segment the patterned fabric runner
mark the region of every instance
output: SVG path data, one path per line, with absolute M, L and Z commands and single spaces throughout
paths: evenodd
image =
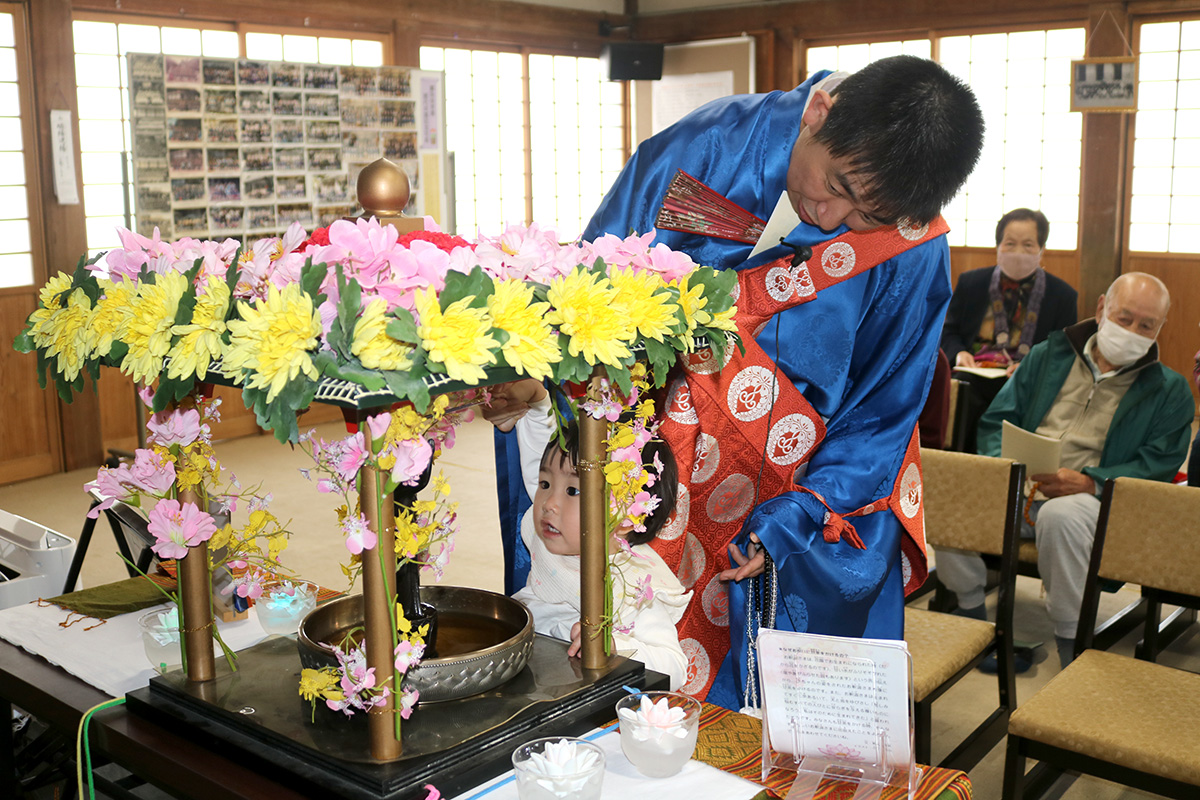
M 949 228 L 941 217 L 917 229 L 901 226 L 845 234 L 814 246 L 809 260 L 792 265 L 790 257 L 738 272 L 736 321 L 746 353 L 727 347 L 724 363 L 716 363 L 711 349 L 686 355 L 668 391 L 660 434 L 670 445 L 682 477 L 675 513 L 651 544 L 695 597 L 676 628 L 689 666 L 683 692 L 703 699 L 729 647 L 727 591 L 716 575 L 726 566 L 725 551 L 756 504 L 791 490 L 809 491 L 792 480 L 797 467 L 808 460 L 825 435 L 825 427 L 818 413 L 789 380 L 779 380 L 775 365 L 754 339 L 776 314 L 815 299 L 821 290 L 858 275 L 904 251 L 944 234 Z M 859 509 L 832 509 L 817 495 L 828 510 L 824 526 L 825 541 L 835 543 L 845 536 L 848 547 L 865 547 L 847 518 L 892 509 L 905 529 L 901 544 L 906 593 L 925 581 L 926 567 L 920 497 L 919 449 L 915 428 L 892 494 Z
M 795 777 L 795 773 L 779 769 L 773 771 L 766 782 L 761 781 L 762 732 L 760 719 L 705 703 L 702 711 L 699 734 L 694 758 L 715 767 L 765 787 L 770 798 L 782 798 L 786 795 Z M 963 772 L 936 767 L 924 767 L 920 783 L 911 800 L 929 800 L 940 797 L 944 800 L 968 800 L 973 795 L 969 777 Z M 817 800 L 839 800 L 852 797 L 855 784 L 825 781 L 816 794 Z M 882 791 L 881 800 L 900 800 L 906 794 L 902 789 L 891 787 Z

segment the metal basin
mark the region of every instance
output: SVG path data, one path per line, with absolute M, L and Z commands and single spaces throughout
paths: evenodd
M 432 586 L 421 588 L 421 600 L 434 606 L 438 610 L 437 658 L 427 658 L 405 675 L 402 686 L 419 690 L 421 703 L 461 698 L 487 691 L 512 679 L 526 666 L 533 646 L 534 632 L 532 616 L 523 604 L 504 595 L 470 587 Z M 338 665 L 330 643 L 341 643 L 351 631 L 362 627 L 364 619 L 363 596 L 359 594 L 332 601 L 315 609 L 302 620 L 298 631 L 297 644 L 303 667 L 314 668 Z

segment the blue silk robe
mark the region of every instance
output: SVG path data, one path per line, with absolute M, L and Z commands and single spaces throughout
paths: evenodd
M 950 295 L 948 246 L 942 236 L 825 290 L 815 299 L 779 314 L 762 329 L 757 341 L 827 422 L 828 432 L 797 481 L 823 495 L 833 510 L 843 514 L 890 494 L 932 378 L 940 333 Z M 644 233 L 652 228 L 666 190 L 677 169 L 682 169 L 764 220 L 769 218 L 784 188 L 788 163 L 810 87 L 828 74 L 822 71 L 792 91 L 730 97 L 709 103 L 638 147 L 581 237 L 589 241 L 603 234 Z M 867 549 L 825 543 L 821 532 L 825 509 L 807 493 L 791 492 L 758 504 L 735 541 L 745 550 L 750 532 L 756 532 L 779 570 L 776 628 L 787 630 L 896 639 L 903 636 L 903 587 L 899 544 L 902 528 L 889 511 L 852 519 Z M 743 705 L 747 658 L 746 583 L 729 583 L 730 650 L 706 699 L 735 709 Z M 752 246 L 733 241 L 663 230 L 655 240 L 690 254 L 697 263 L 723 269 L 740 269 L 776 259 L 792 251 L 778 245 L 748 261 Z M 785 238 L 790 244 L 809 245 L 835 237 L 802 222 Z M 707 557 L 729 560 L 727 553 L 707 553 Z

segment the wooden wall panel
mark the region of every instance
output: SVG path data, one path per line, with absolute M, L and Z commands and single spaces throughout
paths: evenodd
M 1165 283 L 1171 295 L 1171 308 L 1168 314 L 1168 319 L 1159 336 L 1160 358 L 1163 363 L 1187 377 L 1191 385 L 1194 356 L 1200 348 L 1200 281 L 1200 257 L 1186 257 L 1140 254 L 1128 254 L 1126 272 L 1139 271 L 1154 275 Z M 1196 389 L 1193 383 L 1192 388 L 1195 395 Z
M 44 392 L 37 387 L 35 355 L 18 353 L 10 345 L 23 328 L 27 317 L 36 308 L 36 295 L 32 289 L 26 292 L 0 294 L 0 408 L 3 414 L 3 434 L 0 438 L 0 484 L 53 473 L 61 470 L 61 446 L 59 434 L 58 404 L 52 388 Z

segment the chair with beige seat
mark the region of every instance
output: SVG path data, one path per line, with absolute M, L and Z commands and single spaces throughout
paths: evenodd
M 931 764 L 932 703 L 988 656 L 995 653 L 998 666 L 998 707 L 939 763 L 943 766 L 968 771 L 1003 737 L 1015 699 L 1012 634 L 1021 487 L 1024 480 L 1024 466 L 1010 460 L 956 452 L 921 449 L 926 541 L 936 548 L 946 548 L 997 556 L 1001 565 L 996 623 L 905 607 L 905 638 L 912 656 L 916 761 Z
M 1176 798 L 1200 798 L 1200 674 L 1155 663 L 1161 603 L 1181 606 L 1169 626 L 1196 619 L 1193 610 L 1200 601 L 1200 549 L 1196 545 L 1197 522 L 1200 518 L 1200 488 L 1120 477 L 1105 486 L 1076 638 L 1076 659 L 1010 716 L 1003 796 L 1009 800 L 1043 789 L 1062 772 L 1082 772 L 1144 790 Z M 1151 607 L 1144 626 L 1144 643 L 1136 658 L 1092 648 L 1102 578 L 1138 584 Z M 1042 762 L 1027 776 L 1024 770 L 1026 757 Z

